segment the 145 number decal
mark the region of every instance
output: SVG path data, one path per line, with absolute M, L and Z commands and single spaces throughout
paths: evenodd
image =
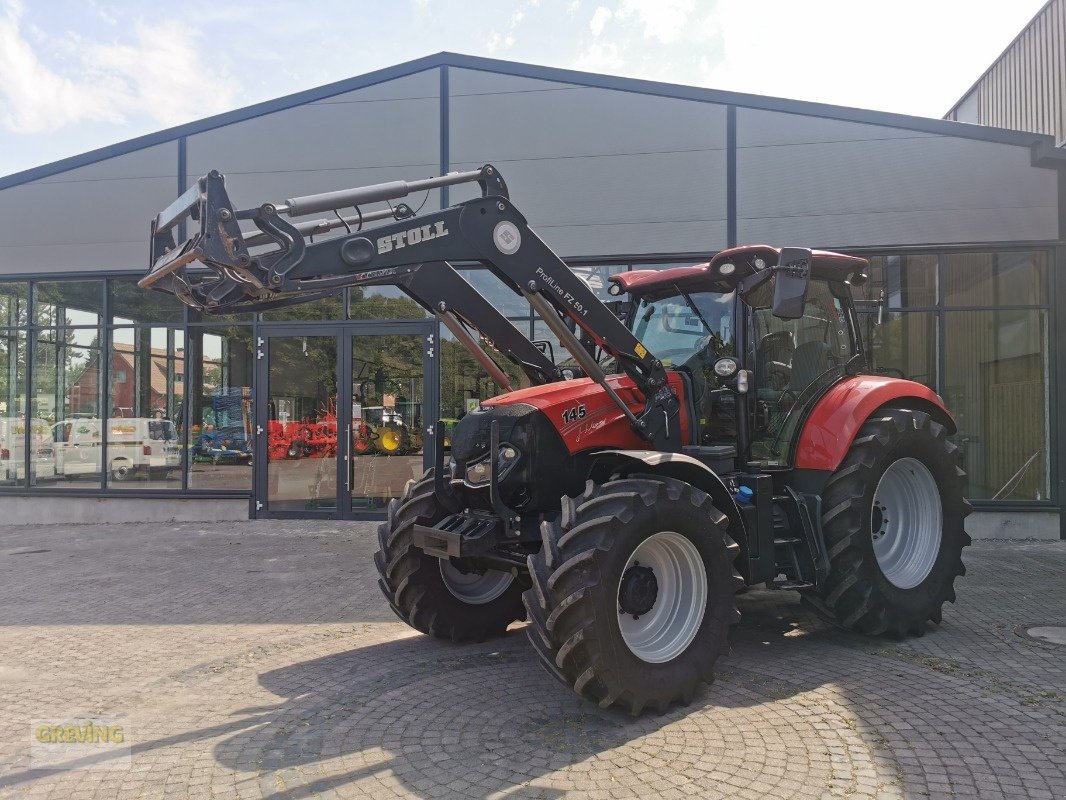
M 583 404 L 567 409 L 562 412 L 562 419 L 564 423 L 569 423 L 577 421 L 586 417 L 586 406 Z

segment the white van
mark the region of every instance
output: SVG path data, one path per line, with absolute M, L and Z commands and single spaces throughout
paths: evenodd
M 9 481 L 20 481 L 25 477 L 26 429 L 26 419 L 22 417 L 2 417 L 0 421 L 0 480 Z M 33 455 L 33 468 L 38 478 L 51 478 L 53 474 L 53 453 L 52 442 L 49 436 L 49 424 L 45 419 L 31 418 L 30 436 Z
M 180 446 L 175 425 L 171 420 L 142 418 L 113 418 L 106 421 L 109 470 L 112 480 L 119 481 L 129 480 L 139 473 L 164 473 L 181 465 Z M 101 470 L 103 435 L 102 420 L 73 418 L 57 423 L 52 428 L 55 451 L 55 473 L 71 479 L 79 475 L 99 474 Z

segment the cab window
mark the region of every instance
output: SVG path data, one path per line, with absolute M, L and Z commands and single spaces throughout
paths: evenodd
M 747 297 L 753 308 L 752 319 L 755 372 L 756 415 L 752 458 L 770 463 L 786 463 L 793 434 L 803 413 L 843 372 L 853 350 L 852 335 L 845 305 L 833 292 L 826 281 L 812 280 L 808 290 L 803 316 L 797 319 L 781 319 L 771 314 L 772 280 Z
M 654 298 L 642 298 L 633 317 L 633 331 L 637 339 L 666 366 L 685 370 L 691 377 L 694 404 L 699 425 L 698 444 L 736 443 L 736 424 L 735 397 L 713 372 L 713 365 L 719 358 L 735 355 L 735 292 L 685 292 L 673 286 L 673 293 Z

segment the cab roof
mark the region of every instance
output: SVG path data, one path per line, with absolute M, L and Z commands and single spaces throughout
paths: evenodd
M 765 245 L 751 245 L 723 250 L 706 263 L 660 270 L 635 270 L 610 276 L 609 281 L 618 286 L 623 293 L 642 294 L 673 286 L 677 286 L 697 290 L 728 279 L 721 271 L 722 264 L 734 264 L 736 269 L 730 272 L 728 277 L 734 284 L 736 279 L 777 263 L 782 248 Z M 812 250 L 812 276 L 823 280 L 844 281 L 857 274 L 864 274 L 869 263 L 866 258 L 822 250 Z

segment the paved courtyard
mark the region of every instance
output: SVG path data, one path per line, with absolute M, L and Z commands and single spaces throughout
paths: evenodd
M 858 637 L 826 627 L 805 613 L 790 592 L 750 591 L 739 599 L 744 618 L 715 684 L 701 691 L 692 705 L 661 717 L 632 718 L 584 703 L 541 671 L 521 631 L 482 645 L 454 646 L 419 636 L 395 620 L 377 589 L 371 560 L 372 524 L 263 521 L 219 524 L 48 526 L 0 531 L 0 798 L 240 798 L 397 797 L 518 798 L 997 797 L 1066 798 L 1066 648 L 1021 637 L 1018 628 L 1066 624 L 1066 542 L 979 542 L 967 551 L 968 572 L 941 628 L 905 642 Z M 31 721 L 122 717 L 133 756 L 118 768 L 45 772 L 30 768 Z

